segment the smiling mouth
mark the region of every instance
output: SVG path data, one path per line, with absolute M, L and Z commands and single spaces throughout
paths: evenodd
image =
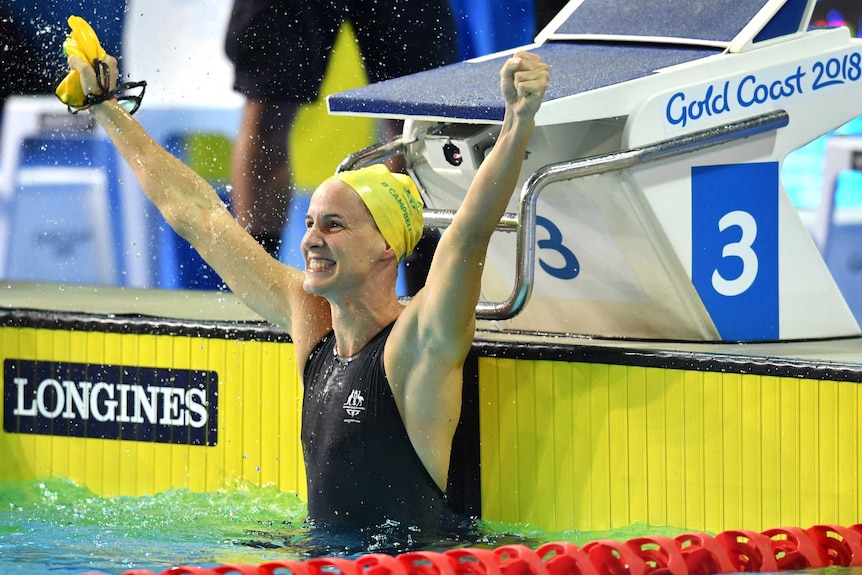
M 306 262 L 306 270 L 312 272 L 317 272 L 324 271 L 330 268 L 334 265 L 332 261 L 326 260 L 313 259 Z

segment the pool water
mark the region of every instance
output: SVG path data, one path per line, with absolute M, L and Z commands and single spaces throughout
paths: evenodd
M 362 549 L 356 547 L 355 542 L 332 539 L 324 541 L 310 533 L 303 523 L 306 503 L 295 495 L 267 487 L 240 484 L 223 492 L 203 494 L 178 489 L 152 496 L 102 498 L 61 478 L 37 481 L 0 482 L 0 572 L 4 575 L 32 575 L 36 574 L 77 575 L 86 572 L 117 574 L 133 569 L 146 569 L 157 572 L 179 565 L 212 566 L 239 563 L 256 565 L 267 561 L 295 559 L 305 560 L 315 556 L 355 556 L 362 552 L 381 552 L 395 555 L 416 548 L 439 550 L 456 547 L 476 547 L 493 548 L 512 543 L 522 543 L 533 548 L 550 541 L 567 541 L 580 545 L 599 539 L 625 540 L 646 535 L 674 536 L 683 533 L 684 529 L 638 525 L 606 532 L 545 532 L 531 527 L 483 522 L 462 539 L 448 536 L 432 543 L 419 544 L 383 534 Z

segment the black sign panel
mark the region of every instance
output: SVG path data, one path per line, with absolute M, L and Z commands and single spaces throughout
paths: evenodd
M 218 424 L 218 377 L 216 372 L 190 370 L 7 359 L 4 363 L 4 395 L 3 428 L 5 432 L 88 438 L 115 439 L 189 445 L 216 445 Z

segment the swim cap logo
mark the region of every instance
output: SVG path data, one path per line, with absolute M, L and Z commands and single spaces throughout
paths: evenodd
M 404 190 L 404 196 L 386 182 L 381 182 L 381 186 L 387 189 L 387 190 L 396 203 L 401 212 L 402 217 L 408 232 L 413 233 L 413 227 L 412 222 L 408 208 L 404 201 L 405 197 L 408 199 L 408 204 L 413 211 L 417 210 L 416 202 L 412 200 L 408 190 Z M 420 211 L 423 208 L 419 207 Z

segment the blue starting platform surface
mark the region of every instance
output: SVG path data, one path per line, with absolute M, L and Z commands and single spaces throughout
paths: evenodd
M 467 61 L 413 75 L 378 83 L 330 96 L 328 100 L 330 112 L 335 114 L 370 115 L 385 117 L 413 117 L 446 118 L 481 121 L 503 121 L 504 104 L 500 96 L 499 70 L 507 54 L 495 58 Z M 720 53 L 722 49 L 702 46 L 688 47 L 623 43 L 615 44 L 594 42 L 578 43 L 553 43 L 530 48 L 551 66 L 553 78 L 544 98 L 549 101 L 622 83 L 649 75 L 660 69 Z
M 655 74 L 659 70 L 723 53 L 747 41 L 760 42 L 800 32 L 806 28 L 810 12 L 808 0 L 789 0 L 776 10 L 768 9 L 766 0 L 721 0 L 713 2 L 669 2 L 665 0 L 648 0 L 636 3 L 625 0 L 585 0 L 570 2 L 532 45 L 523 47 L 541 56 L 551 67 L 553 80 L 545 96 L 546 102 L 618 85 Z M 498 122 L 502 120 L 504 107 L 499 94 L 498 72 L 508 53 L 500 53 L 332 95 L 328 98 L 329 110 L 334 114 L 424 118 Z
M 642 0 L 635 2 L 628 0 L 587 0 L 583 2 L 573 2 L 561 13 L 558 26 L 554 26 L 553 35 L 648 37 L 673 41 L 730 43 L 749 24 L 766 4 L 768 0 L 715 0 L 711 2 L 669 2 L 665 0 Z M 804 10 L 806 1 L 786 3 L 787 22 L 792 26 L 799 24 L 793 13 L 800 13 Z

